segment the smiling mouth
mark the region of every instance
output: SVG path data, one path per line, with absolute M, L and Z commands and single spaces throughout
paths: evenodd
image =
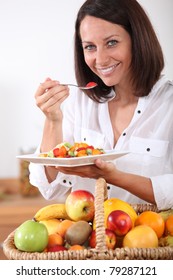
M 98 70 L 102 75 L 111 74 L 114 70 L 120 63 L 117 64 L 109 67 L 103 68 L 97 68 L 97 72 Z

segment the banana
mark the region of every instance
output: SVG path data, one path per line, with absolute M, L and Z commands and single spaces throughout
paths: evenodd
M 173 209 L 167 209 L 169 210 L 164 210 L 158 213 L 162 216 L 162 217 L 164 220 L 165 222 L 167 218 L 171 215 L 173 215 Z
M 52 204 L 48 205 L 39 209 L 34 216 L 33 220 L 40 222 L 38 221 L 53 219 L 53 218 L 60 219 L 70 219 L 66 212 L 65 205 L 66 204 Z

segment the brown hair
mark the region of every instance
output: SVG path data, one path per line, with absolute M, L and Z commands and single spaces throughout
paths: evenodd
M 75 25 L 75 50 L 74 54 L 75 64 L 75 71 L 76 79 L 78 84 L 86 84 L 91 81 L 98 83 L 98 87 L 92 89 L 89 93 L 86 91 L 89 97 L 100 103 L 102 98 L 108 98 L 107 96 L 110 92 L 112 88 L 105 85 L 99 77 L 91 71 L 85 62 L 80 35 L 80 24 L 86 15 L 93 16 L 122 26 L 130 35 L 132 43 L 132 60 L 131 64 L 132 82 L 136 96 L 147 96 L 150 92 L 152 88 L 159 78 L 162 70 L 164 67 L 164 60 L 161 47 L 152 25 L 146 13 L 136 0 L 87 0 L 81 7 L 78 13 Z

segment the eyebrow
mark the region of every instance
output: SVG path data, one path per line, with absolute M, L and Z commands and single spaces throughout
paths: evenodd
M 107 40 L 113 37 L 119 37 L 121 36 L 117 34 L 113 34 L 109 36 L 104 39 L 105 40 Z
M 120 35 L 114 34 L 111 35 L 103 39 L 103 41 L 106 41 L 113 37 L 120 37 Z M 93 42 L 89 41 L 80 41 L 83 43 L 86 43 L 89 44 Z

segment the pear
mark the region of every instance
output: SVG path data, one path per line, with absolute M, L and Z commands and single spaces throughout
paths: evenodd
M 173 236 L 169 235 L 168 235 L 164 237 L 161 237 L 159 240 L 159 245 L 160 247 L 169 246 L 173 246 Z
M 164 210 L 158 213 L 162 216 L 162 217 L 164 220 L 165 222 L 167 218 L 171 215 L 173 215 L 173 209 L 167 209 L 169 210 Z

